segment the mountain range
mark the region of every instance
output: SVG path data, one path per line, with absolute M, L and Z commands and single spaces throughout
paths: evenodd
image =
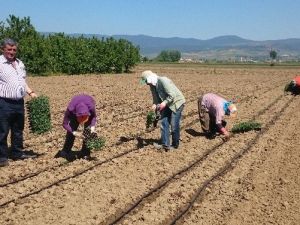
M 256 41 L 242 38 L 238 36 L 232 35 L 221 36 L 210 39 L 203 40 L 192 38 L 187 38 L 173 37 L 169 38 L 155 37 L 144 35 L 114 35 L 110 36 L 95 34 L 83 34 L 84 37 L 89 38 L 93 36 L 99 38 L 113 37 L 117 39 L 125 39 L 140 47 L 140 51 L 141 55 L 151 58 L 155 57 L 163 50 L 177 50 L 181 52 L 182 57 L 186 58 L 197 59 L 239 60 L 242 58 L 256 60 L 265 60 L 270 58 L 269 54 L 271 50 L 275 50 L 279 59 L 286 60 L 300 60 L 300 38 L 294 38 L 275 40 Z M 66 34 L 72 36 L 80 36 L 81 34 Z

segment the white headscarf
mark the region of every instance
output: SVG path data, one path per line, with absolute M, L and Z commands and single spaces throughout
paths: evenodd
M 146 80 L 146 83 L 150 84 L 149 83 L 155 86 L 156 86 L 158 78 L 157 74 L 156 74 L 149 70 L 147 70 L 143 72 L 142 75 L 142 79 Z

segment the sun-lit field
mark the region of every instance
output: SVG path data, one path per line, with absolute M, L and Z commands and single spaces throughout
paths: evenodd
M 299 224 L 300 193 L 299 164 L 300 127 L 299 96 L 284 95 L 283 88 L 288 81 L 300 71 L 295 68 L 265 67 L 206 67 L 183 65 L 150 65 L 137 67 L 131 74 L 40 77 L 28 77 L 28 84 L 39 94 L 49 96 L 53 128 L 51 132 L 41 135 L 35 135 L 29 132 L 27 121 L 25 131 L 25 147 L 42 155 L 35 160 L 10 161 L 10 165 L 0 169 L 0 224 L 140 224 L 231 224 Z M 139 85 L 139 77 L 142 71 L 147 69 L 171 78 L 183 93 L 187 100 L 181 125 L 181 141 L 179 150 L 169 152 L 159 151 L 153 148 L 152 143 L 160 138 L 159 128 L 146 131 L 146 116 L 152 104 L 150 87 Z M 63 159 L 55 159 L 54 155 L 63 147 L 65 132 L 62 126 L 64 112 L 72 96 L 80 93 L 91 94 L 96 100 L 98 119 L 97 128 L 98 134 L 106 138 L 106 146 L 100 151 L 91 153 L 97 159 L 93 161 L 78 160 L 68 163 Z M 262 129 L 241 134 L 235 134 L 225 143 L 220 136 L 210 140 L 202 136 L 197 109 L 197 100 L 200 95 L 211 91 L 229 99 L 238 99 L 238 116 L 234 119 L 227 119 L 229 129 L 236 123 L 253 119 L 262 123 Z M 78 150 L 82 144 L 77 139 L 73 150 Z

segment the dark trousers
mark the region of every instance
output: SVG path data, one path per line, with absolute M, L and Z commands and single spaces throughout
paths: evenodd
M 298 86 L 294 86 L 296 87 L 293 87 L 291 91 L 293 95 L 299 95 L 300 93 L 300 87 Z
M 23 141 L 24 119 L 24 99 L 18 100 L 13 100 L 2 98 L 0 98 L 0 159 L 8 158 L 8 147 L 7 138 L 10 130 L 11 132 L 11 154 L 16 155 L 20 154 L 23 149 Z
M 202 96 L 198 98 L 198 110 L 199 118 L 202 130 L 205 132 L 210 132 L 213 127 L 213 119 L 209 114 L 209 113 L 205 107 L 201 104 L 202 102 Z
M 75 137 L 71 132 L 67 132 L 65 142 L 62 150 L 66 152 L 71 152 L 73 145 L 74 145 Z M 70 125 L 72 129 L 72 130 L 76 131 L 79 125 L 79 124 L 77 121 L 75 116 L 72 116 L 70 120 Z M 87 148 L 85 139 L 83 139 L 82 147 L 81 151 L 83 155 L 88 155 L 90 154 L 90 150 Z M 87 121 L 89 122 L 85 123 L 84 128 L 85 129 L 89 126 L 91 121 Z
M 216 120 L 215 116 L 210 114 L 206 108 L 201 104 L 202 100 L 202 95 L 198 100 L 198 110 L 199 118 L 202 130 L 207 133 L 208 132 L 212 133 L 213 134 L 219 131 L 219 129 L 216 124 Z M 226 125 L 226 121 L 222 120 L 222 126 L 225 127 Z

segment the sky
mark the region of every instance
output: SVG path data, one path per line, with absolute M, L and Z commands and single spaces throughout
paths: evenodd
M 0 17 L 0 21 L 5 22 L 9 15 L 14 15 L 20 18 L 29 17 L 32 24 L 38 32 L 56 32 L 88 34 L 115 35 L 119 34 L 126 35 L 137 35 L 141 34 L 156 37 L 171 37 L 194 38 L 204 40 L 225 35 L 236 35 L 243 38 L 260 41 L 263 40 L 271 40 L 291 38 L 300 38 L 300 0 L 45 0 L 16 0 L 12 1 L 0 0 L 1 10 Z

